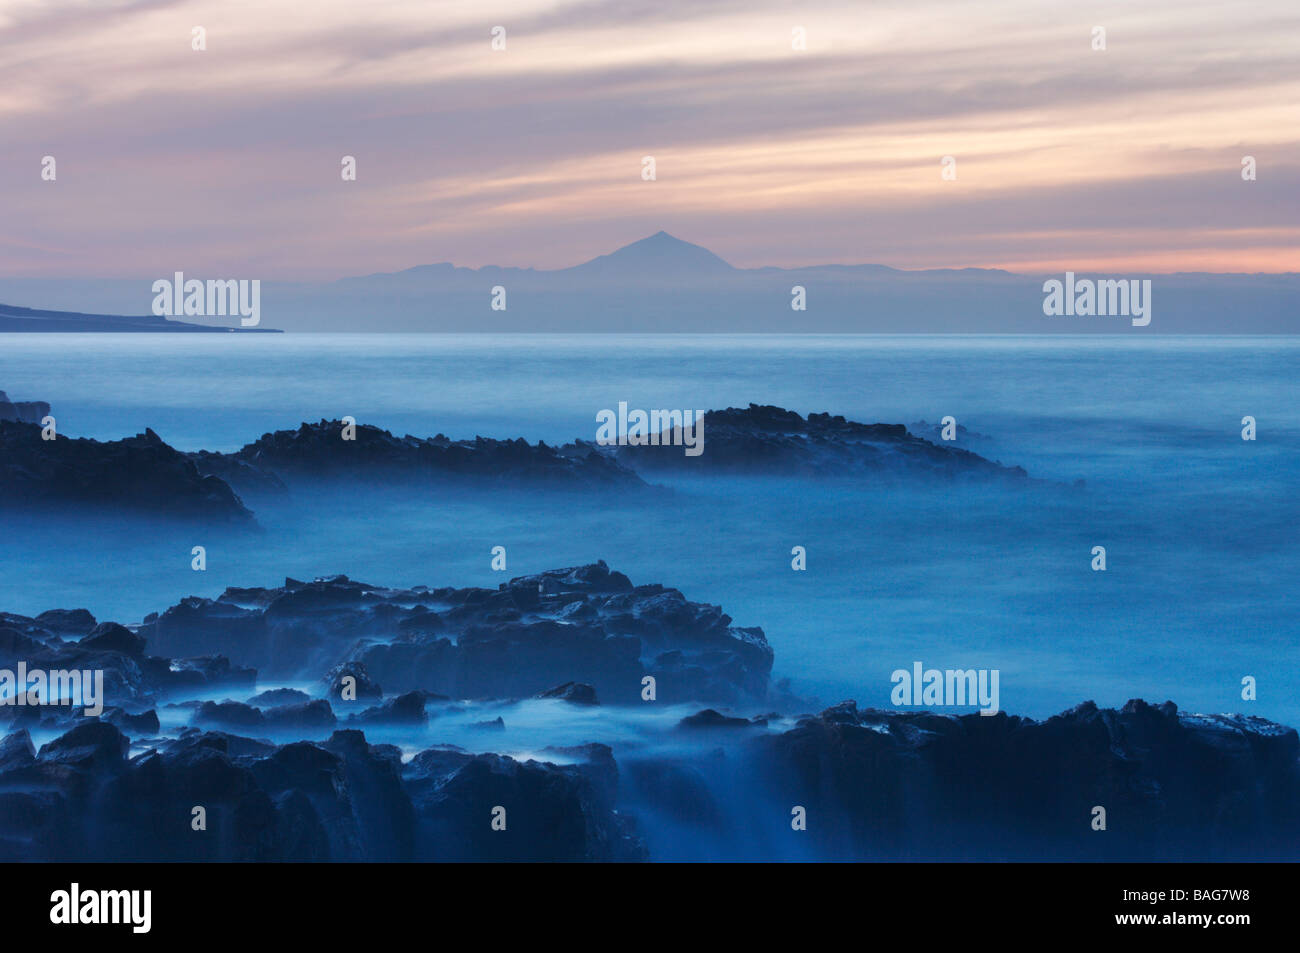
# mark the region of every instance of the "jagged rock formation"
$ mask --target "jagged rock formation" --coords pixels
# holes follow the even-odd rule
[[[246,496],[255,498],[284,497],[290,489],[278,475],[266,469],[249,463],[237,456],[204,450],[188,453],[190,459],[201,474],[218,478],[226,482]]]
[[[404,766],[403,779],[411,793],[416,819],[416,854],[457,861],[643,860],[647,855],[632,820],[616,811],[618,772],[608,746],[591,745],[565,753],[585,755],[581,763],[560,766],[534,761],[522,762],[496,754],[473,755],[444,747],[423,751]],[[493,806],[506,808],[507,829],[495,832],[488,821]]]
[[[336,683],[343,673],[357,677],[358,695],[374,680],[390,692],[431,691],[459,698],[525,698],[567,682],[582,682],[604,701],[639,704],[645,675],[656,678],[658,699],[732,702],[764,698],[774,654],[760,629],[735,627],[719,607],[690,602],[677,590],[657,585],[633,586],[627,577],[599,563],[515,578],[497,588],[391,590],[339,576],[305,582],[289,579],[278,589],[228,589],[215,600],[190,597],[138,628],[154,651],[186,656],[218,643],[233,660],[272,677],[296,677],[304,672],[329,673]]]
[[[1026,480],[1026,472],[1018,467],[1005,467],[964,449],[933,443],[911,434],[903,424],[863,424],[828,414],[810,414],[807,418],[783,408],[750,404],[748,408],[709,411],[703,417],[703,451],[697,456],[686,456],[678,430],[662,433],[656,446],[620,446],[614,454],[620,462],[638,471],[674,471],[684,473],[740,473],[807,477],[989,479]],[[594,446],[579,441],[578,447]]]
[[[26,616],[0,612],[0,669],[95,670],[104,672],[103,713],[97,718],[64,706],[0,704],[0,860],[632,860],[668,856],[843,860],[1300,860],[1300,739],[1294,729],[1250,716],[1189,714],[1135,700],[1116,711],[1087,703],[1043,722],[1015,716],[865,709],[850,701],[792,722],[762,707],[773,655],[759,629],[735,629],[718,607],[689,603],[677,590],[640,585],[600,563],[516,578],[498,588],[389,590],[337,577],[267,589],[229,589],[219,600],[188,600],[132,630],[76,608]],[[540,762],[439,744],[439,725],[469,697],[523,700],[515,712],[549,698],[594,705],[597,695],[623,719],[646,712],[637,734],[618,754],[601,742],[544,750]],[[257,691],[252,655],[312,688]],[[516,738],[504,718],[466,724],[492,748]],[[723,702],[682,718],[659,718],[663,702],[721,697]],[[362,732],[394,731],[406,749],[368,742]],[[641,701],[642,674],[658,679],[656,705]],[[191,827],[193,806],[206,809],[207,831]],[[793,807],[806,811],[806,831],[790,827]],[[496,807],[506,809],[506,830],[491,826]],[[355,698],[342,698],[345,679],[354,679]],[[54,738],[35,751],[31,733]],[[1105,808],[1105,830],[1096,829],[1097,808]]]
[[[616,771],[606,749],[584,765],[559,765],[434,747],[404,765],[396,747],[368,744],[360,730],[340,730],[321,743],[297,742],[279,747],[224,733],[189,730],[130,759],[128,738],[112,724],[89,720],[36,750],[25,729],[0,740],[0,858],[4,860],[187,861],[637,860],[646,854],[630,820],[613,811]],[[506,808],[506,830],[492,830],[492,809]],[[205,830],[195,830],[194,806],[203,807]]]
[[[268,434],[231,455],[202,452],[190,456],[204,472],[221,475],[240,486],[271,487],[281,481],[304,483],[326,480],[381,480],[420,485],[439,483],[465,483],[487,487],[521,484],[559,488],[644,488],[643,480],[608,456],[594,451],[578,452],[571,448],[565,453],[542,442],[533,445],[522,439],[500,440],[478,437],[473,440],[451,440],[440,434],[431,438],[399,437],[374,426],[356,425],[354,440],[343,440],[343,421],[322,421]]]
[[[553,749],[559,765],[434,745],[404,761],[394,746],[369,744],[360,730],[336,730],[323,740],[278,745],[222,731],[183,729],[178,737],[154,739],[132,759],[126,733],[108,721],[84,720],[36,751],[23,728],[0,739],[0,860],[637,860],[655,853],[625,806],[625,784],[699,833],[743,839],[760,824],[772,858],[908,860],[1293,860],[1300,855],[1300,784],[1296,731],[1254,717],[1182,715],[1172,706],[1132,701],[1116,712],[1087,703],[1048,720],[863,710],[845,702],[782,733],[761,733],[756,723],[706,759],[747,765],[745,786],[726,798],[687,755],[638,755],[621,768],[605,744]],[[806,809],[807,831],[789,830],[790,804]],[[194,804],[206,809],[208,829],[199,837],[190,825]],[[506,809],[505,831],[490,826],[495,808]],[[1106,808],[1106,829],[1093,827],[1098,806]]]
[[[938,445],[962,446],[971,442],[986,442],[993,439],[986,434],[970,431],[965,425],[958,423],[955,428],[955,439],[951,441],[943,441],[943,435],[945,428],[942,423],[930,423],[923,419],[908,425],[908,431]]]
[[[108,512],[122,511],[244,526],[251,525],[254,517],[227,483],[215,476],[201,474],[191,460],[162,441],[153,430],[117,441],[104,442],[85,438],[72,439],[59,435],[53,440],[42,439],[42,428],[37,424],[0,420],[0,507],[23,510],[52,505],[86,507]]]
[[[512,482],[554,487],[637,488],[646,486],[637,472],[744,473],[763,475],[889,479],[1026,479],[1025,470],[995,463],[969,451],[915,436],[903,425],[858,423],[828,414],[811,414],[806,418],[778,407],[751,404],[747,409],[710,410],[704,417],[704,451],[698,456],[685,456],[679,435],[665,431],[658,446],[603,447],[583,439],[558,447],[512,440],[399,437],[373,426],[356,425],[356,440],[342,440],[343,422],[326,421],[268,434],[231,455],[202,451],[190,455],[202,472],[219,476],[245,492],[283,492],[283,486],[325,480],[382,480],[416,485],[457,481],[489,486]]]
[[[689,457],[668,435],[660,446],[603,447],[581,440],[559,447],[513,440],[398,437],[374,426],[356,425],[355,440],[344,440],[342,421],[325,421],[267,434],[234,453],[175,451],[151,431],[110,443],[85,438],[40,440],[40,427],[26,420],[49,411],[44,403],[11,404],[0,395],[0,506],[23,508],[58,503],[251,526],[254,517],[235,490],[260,502],[282,496],[293,488],[342,483],[419,491],[439,486],[532,488],[583,491],[652,489],[635,470],[657,473],[737,473],[794,477],[869,478],[875,481],[924,479],[1027,479],[1021,467],[1005,467],[963,449],[933,443],[910,434],[903,425],[861,424],[825,414],[801,415],[765,405],[708,412],[704,418],[704,452]]]
[[[0,421],[11,421],[38,424],[50,413],[50,405],[45,401],[14,402],[10,400],[4,391],[0,389]]]
[[[571,681],[564,684],[537,694],[537,698],[562,700],[574,705],[595,706],[599,704],[597,694],[592,686]]]
[[[163,699],[218,689],[251,689],[257,676],[254,670],[231,665],[229,658],[215,653],[189,658],[167,658],[146,654],[146,640],[112,621],[99,624],[86,610],[56,610],[32,617],[0,612],[0,668],[16,673],[20,664],[33,671],[102,672],[104,697],[99,701],[120,708],[124,722],[153,709]],[[10,706],[0,707],[0,722],[7,721],[13,726],[60,727],[77,718],[84,707],[48,706]]]
[[[1169,702],[1156,707],[1135,699],[1117,711],[1086,703],[1043,722],[1017,717],[860,710],[850,701],[803,720],[794,729],[759,741],[765,776],[777,798],[806,807],[810,819],[806,833],[821,857],[846,859],[1059,860],[1194,860],[1295,859],[1300,856],[1300,746],[1296,730],[1247,715],[1185,715]],[[1094,807],[1105,808],[1106,830],[1093,830]]]

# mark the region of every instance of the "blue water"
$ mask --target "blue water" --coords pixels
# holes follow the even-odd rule
[[[889,490],[759,479],[680,483],[669,500],[601,498],[564,506],[527,494],[473,494],[422,499],[373,493],[255,508],[267,532],[255,538],[194,539],[160,527],[78,536],[75,526],[34,535],[7,527],[0,541],[0,612],[84,606],[100,617],[132,622],[189,594],[216,595],[226,586],[276,584],[284,577],[340,572],[381,584],[496,585],[488,550],[507,546],[509,576],[602,558],[637,582],[664,582],[696,600],[721,604],[739,625],[762,625],[776,651],[775,676],[812,701],[889,705],[890,673],[920,659],[928,667],[999,668],[1003,710],[1043,717],[1087,699],[1114,706],[1136,696],[1201,711],[1242,711],[1300,725],[1300,618],[1293,590],[1300,571],[1299,338],[760,336],[0,335],[0,386],[14,399],[48,399],[62,433],[112,439],[151,428],[180,449],[232,450],[268,431],[346,415],[402,433],[563,440],[594,437],[596,411],[617,406],[706,409],[755,402],[901,424],[951,415],[977,435],[968,448],[1047,479],[1085,488]],[[209,545],[209,571],[191,572],[189,545]],[[808,572],[789,568],[794,544],[808,548]],[[1107,572],[1090,571],[1094,545],[1107,547]],[[1258,419],[1258,441],[1241,440],[1241,417]],[[1258,701],[1241,700],[1241,678],[1258,679]]]

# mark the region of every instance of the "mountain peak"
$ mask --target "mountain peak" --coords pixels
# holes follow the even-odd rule
[[[680,239],[661,229],[652,235],[621,247],[611,253],[600,256],[568,270],[594,274],[620,275],[625,273],[643,275],[650,272],[666,272],[676,274],[711,274],[733,271],[733,266],[704,247]]]

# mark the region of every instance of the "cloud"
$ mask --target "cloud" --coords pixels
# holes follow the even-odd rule
[[[132,2],[48,5],[0,0],[0,69],[14,80],[0,95],[0,206],[14,211],[0,226],[0,242],[24,250],[0,263],[3,274],[150,274],[178,259],[188,270],[265,271],[267,277],[331,277],[442,260],[561,267],[666,227],[746,265],[875,260],[903,267],[1044,262],[1130,255],[1174,269],[1187,248],[1236,268],[1257,249],[1262,267],[1300,269],[1300,256],[1280,210],[1298,205],[1293,107],[1300,90],[1299,50],[1285,40],[1300,26],[1300,11],[1284,0],[1258,4],[1247,19],[1210,2],[1162,1],[1103,17],[1108,50],[1091,50],[1092,20],[1032,1],[795,5],[771,2],[523,2],[483,10],[458,3]],[[359,180],[345,184],[337,174],[342,155],[357,156]],[[1260,160],[1259,180],[1246,184],[1237,172],[1247,153]],[[44,154],[59,161],[56,183],[38,177]],[[658,181],[640,180],[641,156],[657,158]],[[939,158],[956,156],[958,180],[940,179]],[[489,30],[506,26],[507,51],[491,51]],[[207,51],[190,49],[191,28],[207,29]],[[807,30],[807,52],[790,49],[795,26]]]

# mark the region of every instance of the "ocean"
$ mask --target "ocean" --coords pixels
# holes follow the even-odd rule
[[[226,538],[125,521],[117,532],[0,518],[0,612],[85,607],[99,617],[131,624],[188,596],[338,572],[381,585],[497,585],[489,550],[506,546],[509,576],[603,559],[638,583],[664,583],[696,601],[720,604],[739,626],[762,626],[776,653],[773,675],[811,705],[848,700],[888,708],[892,671],[913,667],[997,669],[1003,711],[1042,718],[1089,699],[1111,707],[1136,697],[1205,712],[1239,711],[1300,725],[1300,615],[1294,591],[1300,568],[1300,374],[1300,337],[1146,337],[1136,333],[1111,336],[354,335],[0,334],[0,387],[14,400],[47,400],[63,434],[113,440],[151,428],[178,449],[233,450],[271,430],[347,415],[398,433],[565,441],[594,438],[598,410],[618,407],[711,409],[759,403],[871,422],[934,424],[949,414],[969,431],[960,445],[1046,481],[1017,487],[894,487],[755,478],[676,481],[651,477],[676,491],[653,499],[603,496],[561,504],[529,493],[484,492],[419,498],[376,491],[296,499],[283,507],[254,508],[266,532]],[[208,571],[190,570],[190,545],[208,546]],[[806,547],[807,571],[791,570],[793,546]],[[1257,440],[1242,440],[1242,417],[1257,419]],[[1106,571],[1091,569],[1094,546],[1106,548]],[[1242,679],[1257,682],[1257,700],[1242,699]]]

